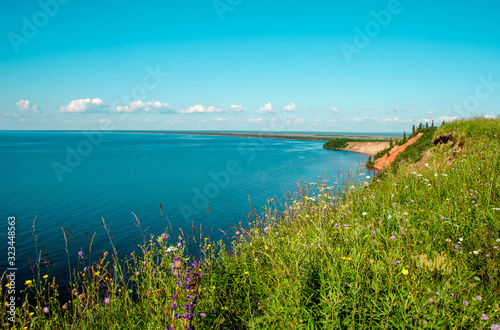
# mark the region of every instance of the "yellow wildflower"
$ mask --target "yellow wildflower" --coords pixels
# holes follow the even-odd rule
[[[350,257],[342,257],[342,260],[346,260],[350,261],[353,259]]]
[[[266,244],[265,249],[265,250],[269,250],[269,248]]]
[[[31,286],[33,284],[32,280],[26,280],[25,283],[25,285]]]
[[[47,279],[48,277],[48,275],[45,275],[44,274],[43,279]]]
[[[244,272],[245,275],[249,275],[249,272],[247,271]]]
[[[12,285],[9,283],[8,283],[4,286],[8,288]]]
[[[408,275],[409,273],[409,271],[407,269],[403,268],[401,273],[404,275]]]

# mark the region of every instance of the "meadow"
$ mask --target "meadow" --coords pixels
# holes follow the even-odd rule
[[[365,184],[368,179],[363,171],[344,173],[337,178],[327,178],[299,186],[294,195],[284,200],[269,199],[267,206],[227,233],[230,243],[214,242],[208,236],[190,237],[170,228],[164,233],[146,236],[133,254],[119,256],[114,249],[92,258],[93,248],[68,256],[72,266],[67,271],[66,285],[72,293],[70,299],[62,299],[53,274],[42,258],[43,252],[35,245],[39,259],[32,261],[33,280],[15,284],[19,291],[14,328],[19,329],[441,329],[500,329],[500,231],[500,119],[473,118],[444,124],[425,140],[426,145],[399,156],[398,162]],[[9,283],[4,273],[1,279],[2,324],[13,325],[7,320]],[[436,136],[453,133],[451,142],[434,146],[429,142]],[[184,253],[187,240],[199,248],[198,258]],[[68,244],[72,244],[71,232],[65,232]]]

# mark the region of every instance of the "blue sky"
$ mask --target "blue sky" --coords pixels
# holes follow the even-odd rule
[[[75,129],[314,131],[343,132],[399,132],[410,129],[414,123],[433,120],[437,122],[476,115],[496,116],[500,115],[500,3],[489,0],[469,1],[379,0],[350,2],[312,1],[211,0],[207,1],[139,0],[102,1],[52,0],[31,1],[5,0],[1,14],[0,41],[0,129]]]

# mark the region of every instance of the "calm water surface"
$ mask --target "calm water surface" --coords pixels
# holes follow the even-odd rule
[[[73,232],[78,245],[69,237],[69,254],[76,257],[79,250],[88,251],[90,240],[84,232],[94,236],[93,251],[100,252],[112,249],[102,223],[104,218],[110,230],[119,255],[129,254],[134,248],[134,239],[142,240],[132,211],[136,214],[147,234],[160,235],[168,223],[161,215],[159,205],[163,203],[163,213],[168,216],[177,237],[180,228],[190,235],[192,226],[198,228],[202,225],[208,234],[209,220],[212,238],[219,239],[221,235],[220,229],[227,231],[240,222],[246,223],[247,215],[251,209],[249,202],[259,211],[269,198],[282,198],[286,192],[293,192],[298,182],[319,182],[318,176],[330,179],[341,170],[360,165],[366,156],[355,153],[322,149],[323,142],[187,135],[114,133],[94,134],[90,139],[82,133],[54,132],[0,132],[0,218],[2,222],[0,238],[2,256],[0,263],[3,272],[7,266],[7,217],[16,216],[16,244],[17,280],[21,283],[32,277],[27,259],[35,260],[34,237],[32,233],[32,224],[35,217],[38,246],[53,264],[50,275],[67,274],[67,259],[61,226]],[[210,216],[206,213],[209,205]]]

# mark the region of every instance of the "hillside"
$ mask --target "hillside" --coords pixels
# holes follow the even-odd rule
[[[452,139],[428,149],[408,148],[397,156],[405,162],[397,161],[364,187],[360,183],[370,179],[360,171],[298,188],[294,196],[284,201],[269,200],[262,214],[254,213],[248,223],[241,223],[229,234],[231,245],[210,241],[209,237],[192,237],[203,257],[194,260],[184,255],[184,237],[170,237],[169,233],[147,238],[137,252],[121,261],[119,256],[103,255],[97,263],[82,266],[71,283],[76,293],[70,302],[60,302],[51,281],[42,277],[44,268],[40,265],[32,283],[25,283],[31,306],[16,310],[20,328],[38,329],[73,328],[182,329],[432,329],[490,329],[500,322],[500,119],[475,119],[448,123],[439,128],[433,136],[451,135]]]

